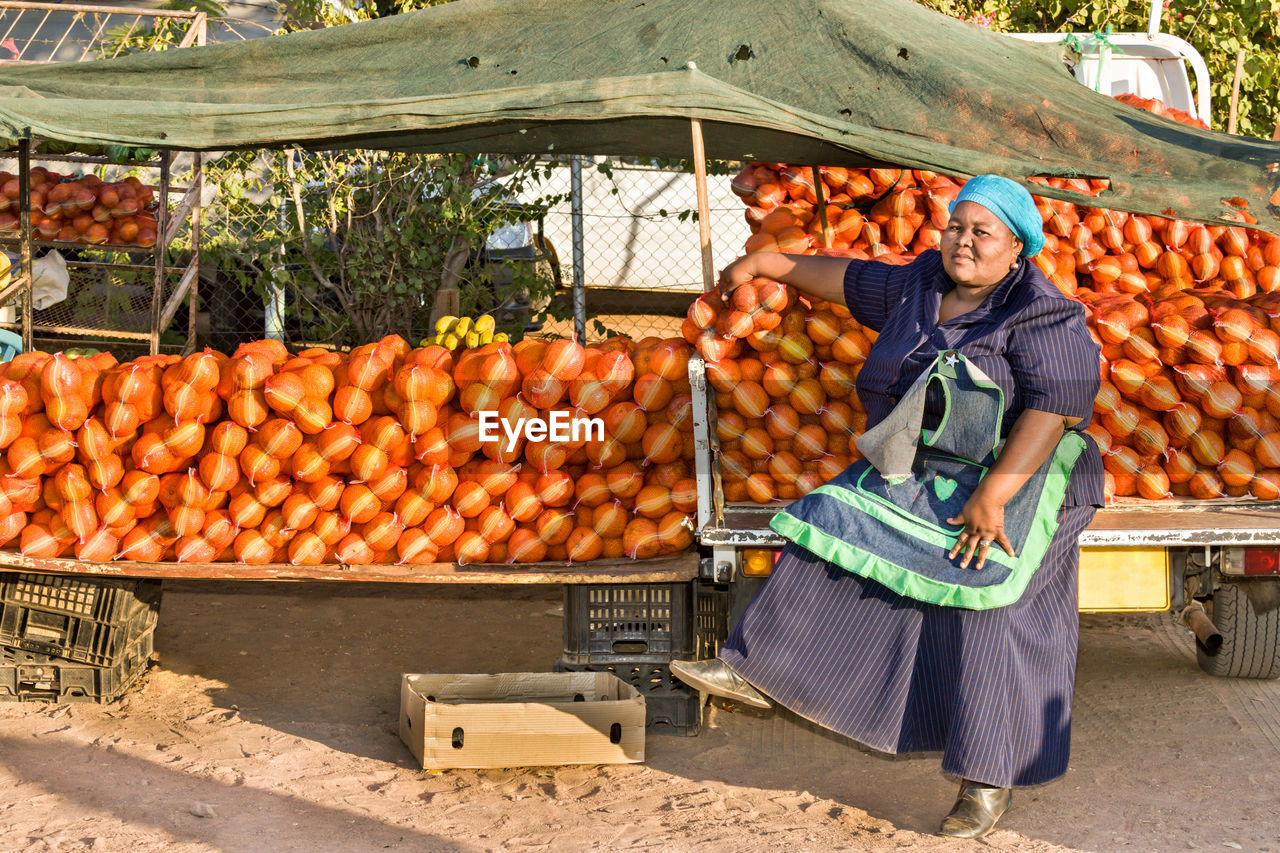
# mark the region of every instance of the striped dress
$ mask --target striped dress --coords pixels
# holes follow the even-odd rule
[[[793,544],[786,546],[771,576],[737,624],[720,656],[746,679],[792,711],[873,748],[887,752],[941,751],[943,771],[977,782],[1004,787],[1042,783],[1065,773],[1070,747],[1070,719],[1078,628],[1077,599],[1078,538],[1102,500],[1102,466],[1096,447],[1089,443],[1074,469],[1055,538],[1023,597],[1007,607],[978,611],[932,605],[899,596],[877,582],[849,573]],[[1075,429],[1086,427],[1099,384],[1098,349],[1088,335],[1082,306],[1062,296],[1031,262],[1023,260],[977,310],[938,325],[941,297],[951,287],[937,251],[929,251],[904,267],[852,260],[845,277],[846,301],[857,320],[880,333],[858,377],[858,394],[872,426],[882,419],[941,349],[958,349],[1005,390],[1005,435],[1023,409],[1032,408],[1083,418]],[[941,399],[926,402],[926,427],[942,410]]]

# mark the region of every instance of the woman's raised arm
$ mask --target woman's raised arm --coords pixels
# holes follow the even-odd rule
[[[787,284],[808,295],[842,305],[846,303],[844,287],[845,272],[850,262],[848,258],[783,254],[774,252],[759,252],[739,258],[724,268],[720,275],[720,290],[725,298],[736,288],[758,277],[765,277]]]

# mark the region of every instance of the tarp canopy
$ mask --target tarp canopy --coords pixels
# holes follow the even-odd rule
[[[145,54],[100,62],[0,69],[0,134],[193,150],[302,146],[312,148],[367,147],[440,152],[584,154],[686,157],[691,154],[690,118],[702,118],[708,157],[837,166],[898,165],[965,177],[990,171],[1023,180],[1035,175],[1107,177],[1112,184],[1097,205],[1208,222],[1238,221],[1242,207],[1267,230],[1280,235],[1280,144],[1189,128],[1124,105],[1077,84],[1063,67],[1062,54],[946,18],[908,0],[460,0],[426,10],[363,23],[244,42]],[[1089,203],[1083,196],[1037,187],[1038,193]]]

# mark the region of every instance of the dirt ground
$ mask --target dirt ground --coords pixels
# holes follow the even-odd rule
[[[655,336],[661,338],[680,338],[683,317],[671,317],[659,315],[635,314],[592,314],[592,319],[599,322],[612,334],[621,334],[638,341],[647,336]],[[573,321],[546,322],[538,335],[569,337],[573,334]],[[599,337],[595,332],[595,327],[589,320],[588,325],[588,337],[593,340]],[[696,295],[691,293],[689,297],[690,303]]]
[[[649,735],[645,764],[430,773],[416,768],[397,731],[399,678],[403,672],[547,671],[562,647],[559,587],[441,587],[193,583],[167,584],[156,641],[161,660],[130,695],[114,706],[0,704],[0,846],[2,851],[313,851],[652,850],[673,851],[987,850],[1001,851],[1230,849],[1280,852],[1280,682],[1222,681],[1199,673],[1188,636],[1164,615],[1083,617],[1071,771],[1052,785],[1020,790],[999,829],[982,842],[947,842],[930,834],[954,797],[955,783],[941,775],[935,755],[892,757],[871,753],[785,714],[755,715],[714,708],[698,738]]]

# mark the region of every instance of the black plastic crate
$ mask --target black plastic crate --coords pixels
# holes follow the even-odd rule
[[[129,581],[97,580],[88,581],[70,577],[22,574],[0,585],[0,646],[100,667],[109,667],[143,635],[153,631],[157,623],[161,596],[161,582],[154,580]]]
[[[646,728],[653,734],[667,734],[677,736],[696,736],[700,731],[702,716],[702,696],[674,678],[666,664],[627,662],[603,664],[577,664],[561,659],[552,666],[554,672],[609,672],[635,686],[644,697],[646,704]]]
[[[694,582],[672,583],[629,583],[586,585],[565,585],[564,590],[564,662],[576,664],[636,663],[640,662],[663,663],[676,659],[691,657],[695,650]]]
[[[694,737],[700,733],[703,705],[702,698],[697,692],[675,691],[669,694],[655,694],[646,697],[646,729],[656,735],[667,735],[685,737]]]
[[[154,631],[148,631],[137,638],[110,666],[96,666],[72,662],[54,657],[16,649],[0,648],[0,702],[41,701],[57,703],[72,702],[108,703],[117,700],[135,684],[146,670],[154,654]]]
[[[731,605],[731,593],[728,585],[698,583],[696,589],[696,644],[695,655],[696,659],[708,659],[716,657],[723,644],[727,640],[731,625],[730,611]]]
[[[14,575],[0,585],[0,604],[23,606],[111,624],[119,624],[133,616],[140,609],[160,605],[162,584],[159,580],[84,579],[66,576],[23,573]]]

